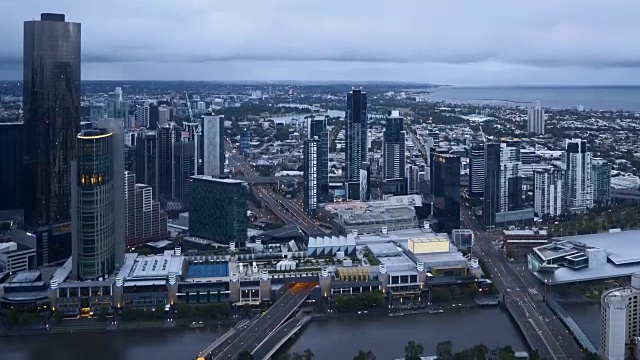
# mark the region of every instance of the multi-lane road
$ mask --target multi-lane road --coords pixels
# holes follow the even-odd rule
[[[321,235],[327,232],[319,227],[304,211],[300,205],[296,204],[280,195],[275,193],[269,189],[268,185],[262,185],[254,184],[252,188],[255,193],[262,201],[266,202],[269,207],[275,214],[286,222],[298,225],[302,231],[309,235]],[[245,174],[245,177],[255,178],[260,177],[256,172],[238,153],[230,152],[229,159],[230,164]]]
[[[474,232],[476,241],[473,250],[476,256],[484,259],[492,275],[492,280],[504,295],[505,304],[521,328],[525,336],[533,348],[537,349],[542,356],[550,359],[567,360],[580,359],[582,352],[572,336],[539,295],[542,291],[539,284],[527,279],[525,273],[519,273],[512,268],[505,257],[501,255],[493,242],[497,236],[485,232],[476,219],[472,217],[469,209],[463,208],[460,213],[465,226]]]
[[[208,359],[217,360],[235,360],[241,352],[246,351],[252,352],[256,349],[274,333],[295,311],[304,301],[308,296],[316,284],[310,283],[297,283],[255,321],[247,327],[238,331],[232,336],[218,344],[214,349],[208,348],[208,352],[200,354]]]

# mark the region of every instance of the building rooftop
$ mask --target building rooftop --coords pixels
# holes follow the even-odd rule
[[[355,236],[353,234],[349,234],[345,236],[329,236],[309,237],[308,248],[332,247],[349,246],[356,246]]]
[[[146,256],[140,256],[134,253],[125,254],[125,263],[120,270],[118,274],[128,280],[165,278],[170,274],[182,275],[184,258],[183,256],[176,256],[172,250],[166,250],[163,254]]]
[[[503,231],[504,235],[514,236],[523,235],[547,235],[547,231],[545,230],[505,230]]]

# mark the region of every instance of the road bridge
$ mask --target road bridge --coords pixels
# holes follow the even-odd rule
[[[278,349],[297,332],[299,331],[310,321],[311,317],[306,316],[301,319],[294,318],[285,323],[261,343],[252,353],[255,360],[269,360]]]
[[[283,325],[305,301],[317,283],[296,283],[277,301],[265,312],[261,316],[251,323],[239,327],[237,326],[229,332],[218,339],[199,354],[199,358],[203,358],[209,360],[235,360],[240,353],[244,351],[248,351],[253,352]]]

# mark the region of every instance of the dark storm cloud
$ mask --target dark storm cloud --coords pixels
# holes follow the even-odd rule
[[[279,0],[264,1],[256,0],[165,0],[143,1],[115,0],[24,0],[0,2],[0,64],[20,64],[22,51],[22,21],[38,18],[40,12],[65,12],[68,20],[82,22],[83,61],[87,66],[82,70],[92,78],[131,73],[125,68],[141,68],[133,64],[145,64],[142,73],[155,73],[157,77],[180,70],[188,78],[189,64],[206,72],[203,76],[219,76],[206,66],[213,64],[236,72],[221,75],[242,78],[248,74],[258,78],[281,76],[280,68],[317,74],[316,65],[322,64],[324,76],[366,75],[361,69],[369,69],[371,78],[396,76],[400,80],[422,77],[464,78],[471,82],[519,78],[524,74],[536,82],[542,74],[560,73],[566,79],[601,79],[602,74],[612,74],[612,82],[640,68],[640,24],[636,20],[640,5],[638,0],[495,0],[487,1],[465,0],[430,1],[420,0],[317,0],[313,1]],[[86,71],[103,68],[103,75]],[[258,67],[253,69],[239,68],[238,64]],[[517,70],[518,74],[502,75]]]

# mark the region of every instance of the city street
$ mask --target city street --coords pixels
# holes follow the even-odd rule
[[[493,243],[499,236],[484,231],[477,220],[471,215],[469,209],[462,207],[461,216],[464,226],[474,232],[475,241],[471,255],[484,259],[491,273],[493,281],[504,296],[505,303],[532,345],[543,356],[553,359],[580,359],[582,352],[572,336],[539,295],[543,292],[542,285],[529,277],[528,271],[515,271]]]

